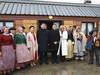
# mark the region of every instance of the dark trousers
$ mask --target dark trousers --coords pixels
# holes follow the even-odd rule
[[[57,50],[51,52],[52,54],[52,62],[57,62],[58,58],[57,57]]]
[[[48,61],[47,51],[39,51],[39,57],[40,63],[44,63],[43,62],[47,63]]]
[[[65,59],[65,56],[62,56],[62,50],[60,48],[60,59],[63,63]]]
[[[96,64],[99,65],[100,65],[99,58],[99,49],[95,48],[94,50],[90,51],[90,58],[89,63],[92,64],[94,63],[94,54],[96,57]]]

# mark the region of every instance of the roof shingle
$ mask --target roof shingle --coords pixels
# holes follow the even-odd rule
[[[8,1],[0,1],[0,14],[16,15],[46,15],[61,16],[78,16],[93,17],[100,17],[100,5],[96,5],[88,4],[90,5],[85,4],[65,3],[48,2],[40,2],[36,1],[32,2],[20,1],[15,2],[11,1],[12,2]]]

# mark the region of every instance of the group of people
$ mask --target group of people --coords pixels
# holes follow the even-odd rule
[[[70,60],[74,59],[79,60],[84,60],[84,57],[86,53],[86,51],[89,51],[90,57],[89,64],[93,64],[94,58],[94,53],[96,56],[96,62],[99,67],[100,65],[100,61],[99,63],[100,57],[99,59],[100,41],[100,32],[95,29],[96,30],[91,31],[90,36],[91,37],[87,39],[84,33],[82,31],[81,33],[81,28],[77,26],[73,26],[67,25],[68,26],[61,25],[59,29],[58,29],[56,24],[52,25],[52,29],[50,30],[51,31],[47,30],[47,26],[44,22],[43,24],[42,22],[41,27],[35,34],[35,28],[34,26],[30,26],[29,28],[30,32],[26,34],[25,32],[25,28],[24,26],[20,26],[16,29],[17,28],[12,28],[8,29],[5,25],[2,29],[3,34],[2,32],[0,35],[0,72],[3,74],[9,74],[15,69],[19,69],[23,68],[28,65],[30,64],[31,67],[33,67],[37,65],[37,63],[38,61],[41,66],[44,63],[49,65],[48,58],[51,57],[51,61],[53,64],[56,63],[58,64],[60,61],[63,62],[66,60]],[[88,41],[89,43],[91,38],[93,39],[92,46],[91,50],[88,50],[86,47]],[[51,53],[51,55],[48,55],[48,53]]]

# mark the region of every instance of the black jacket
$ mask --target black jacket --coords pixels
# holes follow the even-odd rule
[[[70,41],[74,42],[73,33],[72,31],[68,31],[68,40],[72,40]]]
[[[49,46],[48,44],[49,49],[47,50],[51,51],[58,50],[59,43],[60,39],[60,35],[58,30],[51,30],[51,32],[50,30],[48,34],[49,42]],[[57,44],[55,46],[54,42],[57,41]]]
[[[39,50],[43,51],[48,49],[48,31],[45,29],[39,29],[41,30],[37,31],[37,38]]]

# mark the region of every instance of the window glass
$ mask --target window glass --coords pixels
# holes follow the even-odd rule
[[[93,29],[95,26],[96,28],[96,23],[94,22],[83,22],[82,25],[81,31],[85,34],[89,34]]]
[[[58,29],[60,25],[59,22],[55,22],[52,24],[56,24],[57,26]]]
[[[12,22],[5,22],[5,25],[9,28],[14,27],[14,23]]]
[[[93,23],[88,23],[88,34],[92,31],[94,27],[93,28]]]
[[[3,26],[3,22],[0,22],[0,30],[1,30]]]
[[[86,33],[86,23],[82,23],[82,27],[81,30],[85,35]]]

